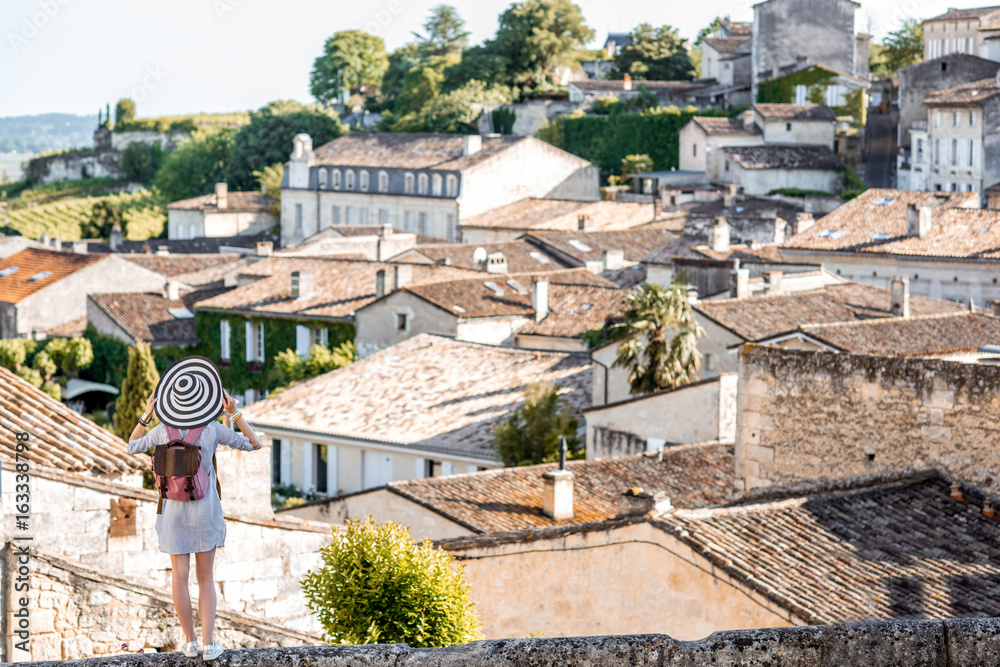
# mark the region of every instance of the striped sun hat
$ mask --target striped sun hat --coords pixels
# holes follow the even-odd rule
[[[183,430],[204,426],[217,418],[222,410],[222,399],[223,393],[221,379],[214,363],[203,356],[190,356],[176,362],[168,368],[159,381],[155,393],[157,400],[154,405],[154,410],[159,420],[166,425]]]

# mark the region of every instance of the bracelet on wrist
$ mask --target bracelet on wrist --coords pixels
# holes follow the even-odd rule
[[[232,414],[232,419],[233,423],[235,423],[239,421],[243,416],[241,411],[236,412],[233,416]]]
[[[145,415],[144,415],[138,419],[138,423],[144,426],[145,427],[149,425],[151,423],[152,419],[152,415],[150,415],[144,419]]]

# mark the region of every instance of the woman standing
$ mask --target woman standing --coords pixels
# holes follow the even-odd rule
[[[205,427],[193,444],[201,449],[201,464],[209,478],[205,494],[201,499],[182,501],[163,498],[162,513],[158,514],[155,525],[160,551],[171,555],[172,589],[175,608],[187,641],[180,649],[187,657],[196,657],[200,648],[195,633],[188,585],[190,554],[195,554],[204,660],[213,660],[223,653],[223,646],[213,639],[217,599],[214,578],[215,549],[224,546],[226,531],[212,458],[218,444],[245,451],[257,450],[262,447],[259,439],[237,410],[235,402],[223,389],[214,363],[202,357],[187,357],[167,369],[147,403],[146,408],[130,437],[128,453],[139,454],[170,441],[165,425],[179,430],[182,439],[190,429]],[[222,410],[229,414],[242,433],[238,434],[215,421]],[[162,423],[145,433],[154,411]]]

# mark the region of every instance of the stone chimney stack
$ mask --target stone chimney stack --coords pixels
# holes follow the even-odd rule
[[[393,226],[389,224],[385,224],[381,226],[380,235],[383,238],[387,238],[393,234]]]
[[[482,135],[467,135],[464,137],[463,154],[465,156],[470,156],[480,152],[482,149]]]
[[[216,183],[215,187],[215,191],[217,206],[218,209],[224,209],[228,208],[228,187],[227,183]]]
[[[565,469],[566,451],[566,445],[565,438],[561,438],[559,469],[547,472],[543,475],[544,487],[543,511],[546,515],[556,520],[571,519],[574,514],[574,492],[573,483],[574,473]]]
[[[578,216],[578,231],[590,231],[592,228],[590,222],[590,216],[582,214]]]
[[[728,185],[723,193],[723,203],[725,207],[729,207],[733,206],[736,200],[737,190],[737,186],[732,184]]]
[[[50,238],[48,234],[49,233],[43,233],[39,239],[42,245],[49,247],[50,245]]]
[[[624,249],[610,249],[603,252],[603,266],[604,270],[616,270],[624,267]]]
[[[730,272],[731,285],[730,286],[730,297],[740,299],[748,298],[750,296],[749,279],[749,269],[738,268]]]
[[[776,218],[774,225],[773,243],[778,244],[783,243],[786,237],[786,232],[787,222],[781,218]]]
[[[547,278],[543,277],[537,277],[533,280],[532,301],[532,306],[534,313],[535,322],[540,322],[548,315],[549,309],[549,282]]]
[[[508,264],[507,259],[503,253],[498,252],[488,254],[486,264],[486,272],[494,274],[504,274],[508,273]]]
[[[909,204],[907,208],[907,237],[913,237],[922,238],[928,235],[931,231],[933,224],[933,206],[917,206],[913,204]]]
[[[311,136],[305,133],[300,133],[293,138],[293,150],[290,156],[289,167],[289,187],[297,189],[308,189],[310,184],[310,171],[314,156]]]
[[[273,255],[273,243],[269,241],[261,241],[256,243],[255,250],[256,256],[261,257],[268,257]]]
[[[768,286],[768,293],[773,294],[782,294],[782,283],[783,271],[768,271],[763,274],[765,282]]]
[[[626,91],[632,91],[632,79],[630,74],[626,73],[623,78],[623,89]]]
[[[109,244],[112,252],[117,252],[121,246],[122,242],[122,232],[119,224],[115,222],[110,233]]]
[[[291,273],[291,288],[292,298],[297,299],[304,299],[314,295],[313,277],[311,272],[307,271],[296,271]]]
[[[992,315],[1000,317],[1000,301],[994,300],[989,302],[990,311]]]
[[[797,216],[794,224],[793,233],[798,234],[814,226],[816,224],[812,213],[806,212],[802,212],[795,215]]]
[[[412,265],[404,264],[396,264],[394,267],[394,289],[397,290],[411,283],[413,279],[413,269]]]
[[[906,318],[910,318],[910,293],[909,280],[908,276],[902,275],[894,278],[891,285],[891,298],[890,311],[893,316]]]
[[[60,236],[55,236],[52,241],[52,248],[57,251],[62,251],[62,242]]]
[[[385,294],[385,282],[386,274],[385,270],[380,269],[376,273],[376,298],[382,298]]]
[[[709,244],[712,250],[718,252],[728,252],[730,249],[730,227],[726,218],[722,216],[716,217],[714,225],[709,229]]]
[[[72,249],[75,254],[88,254],[87,242],[83,240],[77,240],[73,242]]]
[[[657,516],[671,509],[671,502],[664,491],[650,492],[638,487],[634,487],[627,490],[619,496],[619,517],[636,516],[643,516],[651,514]]]
[[[170,281],[168,280],[165,285],[165,299],[172,301],[176,301],[180,299],[180,294],[179,283],[175,281]]]

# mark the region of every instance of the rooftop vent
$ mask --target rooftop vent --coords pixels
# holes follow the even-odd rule
[[[52,271],[43,271],[34,275],[27,279],[27,282],[38,282],[52,275]]]

